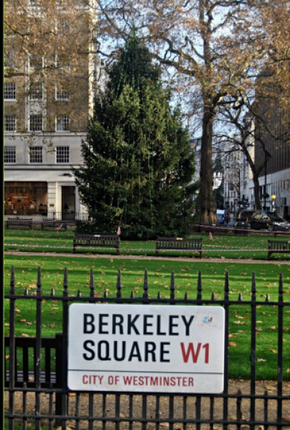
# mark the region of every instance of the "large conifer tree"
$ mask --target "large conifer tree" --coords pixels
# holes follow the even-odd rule
[[[170,94],[162,89],[159,69],[154,65],[147,49],[136,36],[132,34],[120,53],[118,61],[111,67],[106,92],[96,97],[93,117],[89,123],[87,137],[82,143],[83,166],[78,169],[73,169],[82,202],[86,205],[98,231],[115,232],[122,218],[122,235],[127,231],[137,232],[150,231],[154,234],[183,234],[189,232],[192,225],[193,213],[193,203],[192,198],[194,185],[191,183],[194,172],[194,160],[187,131],[183,128],[181,114],[178,109],[172,111],[170,104]]]

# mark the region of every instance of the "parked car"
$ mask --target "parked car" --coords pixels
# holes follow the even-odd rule
[[[286,231],[290,230],[290,223],[289,223],[275,211],[261,210],[250,210],[248,209],[240,211],[237,217],[237,222],[242,223],[248,223],[251,225],[251,229],[257,229],[255,230],[263,229],[267,229],[271,231]]]

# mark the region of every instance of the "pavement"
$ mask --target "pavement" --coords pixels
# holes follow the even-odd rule
[[[127,259],[136,260],[155,260],[176,261],[210,263],[219,263],[252,264],[257,264],[286,265],[290,265],[290,260],[273,260],[243,259],[233,259],[224,257],[218,258],[202,257],[204,258],[194,257],[185,257],[181,256],[177,257],[170,256],[170,257],[162,255],[162,256],[133,255],[124,255],[97,253],[74,253],[74,254],[54,252],[40,252],[10,251],[6,251],[3,255],[36,256],[53,256],[71,258],[92,258],[96,259],[101,258]]]

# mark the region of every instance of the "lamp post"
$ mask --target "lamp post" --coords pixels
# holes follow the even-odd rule
[[[276,210],[275,209],[275,202],[276,196],[275,195],[271,195],[272,203],[272,211]]]

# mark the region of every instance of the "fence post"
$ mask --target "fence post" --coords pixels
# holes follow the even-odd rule
[[[41,279],[41,269],[39,266],[38,269],[37,290],[36,292],[37,296],[36,301],[36,334],[35,355],[34,359],[35,369],[35,386],[37,390],[35,394],[36,399],[35,400],[35,414],[40,416],[40,394],[41,384],[40,380],[41,376],[41,328],[42,306],[42,302]],[[36,430],[40,430],[40,419],[38,418],[35,420]]]
[[[282,402],[281,398],[283,393],[283,309],[283,278],[281,273],[279,278],[278,297],[278,360],[277,364],[278,369],[277,382],[277,392],[278,396],[277,409],[277,416],[278,428],[283,428],[281,424],[283,420],[282,415]]]
[[[15,297],[14,299],[15,293],[15,281],[14,268],[13,265],[11,269],[10,292],[11,297],[10,300],[10,317],[9,348],[9,387],[11,391],[9,391],[9,413],[12,417],[15,413],[14,393],[13,389],[15,385],[16,359],[15,334]],[[14,419],[13,417],[9,419],[9,430],[14,429]]]
[[[55,363],[56,381],[56,388],[60,390],[62,387],[62,367],[63,351],[62,353],[63,347],[63,334],[58,332],[55,336],[56,344],[55,358],[56,364]],[[55,414],[61,416],[62,414],[62,393],[57,391],[56,394],[56,399]]]

